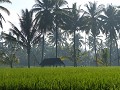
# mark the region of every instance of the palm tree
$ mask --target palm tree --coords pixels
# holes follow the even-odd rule
[[[1,12],[0,13],[0,26],[3,30],[3,26],[2,21],[6,21],[5,20]],[[7,8],[6,8],[2,6],[0,6],[0,9],[9,15],[10,15],[10,13]],[[0,3],[11,3],[11,1],[9,0],[0,0]]]
[[[76,32],[78,25],[77,25],[79,18],[79,10],[77,10],[76,4],[77,3],[73,4],[72,10],[73,18],[72,17],[73,22],[72,25],[73,23],[72,28],[73,31],[72,31],[74,35],[73,34],[74,37],[74,41],[73,39],[74,42],[74,46],[73,44],[74,48],[74,67],[78,66],[77,65],[76,56],[76,44],[75,46],[76,40]]]
[[[110,41],[110,66],[112,61],[111,62],[111,58],[112,44],[114,40],[116,41],[116,45],[118,49],[117,36],[117,31],[119,34],[120,25],[119,27],[120,23],[119,19],[120,17],[119,16],[120,14],[116,7],[115,7],[112,5],[108,5],[104,10],[104,15],[101,15],[101,19],[103,20],[103,28],[102,32],[106,34],[106,37],[109,37]],[[119,55],[118,57],[118,66],[119,64]],[[118,50],[117,51],[118,53]]]
[[[103,11],[103,7],[104,7],[102,4],[98,6],[97,7],[97,2],[91,3],[93,2],[88,2],[90,3],[85,5],[87,9],[87,11],[85,11],[87,20],[87,24],[88,28],[87,30],[89,30],[86,32],[91,32],[94,38],[93,43],[94,43],[95,55],[96,66],[98,66],[97,61],[97,55],[96,42],[95,43],[96,39],[96,36],[98,36],[100,32],[100,30],[99,30],[101,23],[100,25],[100,21],[99,16],[100,16],[102,11]]]
[[[55,6],[53,10],[53,13],[52,13],[54,16],[55,32],[56,32],[56,43],[55,41],[56,45],[56,59],[58,56],[58,31],[61,25],[62,23],[63,25],[63,17],[67,16],[66,9],[67,8],[60,8],[67,4],[67,1],[65,0],[54,0],[55,2]]]
[[[65,19],[66,24],[65,27],[66,25],[65,29],[68,30],[69,30],[70,33],[73,34],[73,39],[74,45],[73,43],[74,56],[73,54],[74,58],[74,67],[78,66],[77,65],[76,56],[76,41],[77,43],[76,38],[77,34],[76,36],[76,31],[81,30],[82,30],[86,27],[83,26],[85,25],[83,21],[84,14],[83,13],[81,17],[80,14],[81,11],[83,11],[79,8],[78,10],[75,2],[72,7],[73,8],[69,8],[69,17],[68,17],[66,21]]]
[[[37,27],[40,31],[42,34],[42,61],[44,57],[44,48],[45,38],[44,40],[46,32],[50,31],[53,27],[53,15],[51,13],[55,4],[54,0],[36,0],[36,4],[34,6],[33,4],[32,12],[36,13],[35,14],[35,20]]]
[[[35,20],[38,27],[38,29],[40,29],[42,33],[43,37],[43,42],[42,49],[43,47],[42,54],[42,61],[44,57],[43,58],[44,52],[44,37],[45,33],[52,30],[53,29],[55,29],[56,35],[56,58],[57,56],[57,38],[58,34],[57,30],[58,32],[59,23],[62,21],[61,18],[62,17],[64,13],[62,12],[63,10],[59,7],[61,7],[67,3],[65,0],[36,0],[36,3],[33,7],[32,11],[35,12],[36,12],[35,18],[36,16]]]
[[[96,36],[96,42],[95,40],[96,44],[96,49],[98,50],[103,48],[102,45],[101,41],[102,41],[101,37],[102,39],[102,36]],[[89,49],[91,49],[91,51],[94,51],[95,47],[94,46],[94,42],[92,42],[94,39],[95,38],[91,35],[89,35],[88,39],[89,37],[88,41],[89,39]]]
[[[15,41],[16,42],[25,48],[26,48],[27,52],[28,60],[28,68],[30,68],[30,54],[32,45],[37,43],[38,42],[40,37],[41,37],[41,34],[38,33],[36,27],[34,25],[33,20],[32,16],[33,18],[33,13],[29,11],[28,10],[27,8],[26,10],[22,10],[22,15],[19,20],[20,21],[20,25],[21,29],[20,31],[15,25],[11,23],[12,27],[11,30],[10,28],[11,33],[15,34],[12,36],[10,35],[5,33],[3,34],[4,38],[8,39],[9,40]]]

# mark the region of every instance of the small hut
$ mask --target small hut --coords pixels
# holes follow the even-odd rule
[[[63,60],[62,62],[60,58],[45,58],[40,64],[40,66],[44,67],[45,66],[57,66],[55,67],[60,66],[65,66],[65,63],[64,65]]]

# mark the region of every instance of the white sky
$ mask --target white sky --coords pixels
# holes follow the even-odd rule
[[[25,8],[30,9],[31,9],[34,4],[35,4],[35,0],[11,0],[12,4],[4,4],[6,3],[2,4],[4,3],[0,4],[1,5],[7,8],[11,13],[11,15],[9,16],[5,15],[7,14],[2,13],[4,16],[6,20],[7,22],[7,20],[12,22],[13,23],[14,23],[17,27],[19,23],[18,22],[18,18],[17,14],[21,15],[21,10],[23,9],[27,9]],[[116,5],[120,5],[120,0],[67,0],[70,7],[72,4],[72,3],[76,2],[78,6],[79,5],[80,5],[84,6],[87,2],[88,4],[88,1],[95,2],[93,1],[97,1],[99,5],[100,4],[104,4],[105,5],[113,3],[111,4]],[[5,23],[4,25],[4,29],[2,30],[6,31],[11,27],[8,23]]]

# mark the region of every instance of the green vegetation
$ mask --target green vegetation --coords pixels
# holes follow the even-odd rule
[[[3,29],[0,33],[0,53],[1,51],[0,58],[0,64],[4,65],[10,65],[11,68],[15,66],[28,66],[29,69],[30,67],[31,66],[37,66],[46,58],[55,58],[66,57],[64,61],[65,65],[69,66],[73,65],[74,67],[81,66],[113,66],[120,65],[120,50],[119,46],[120,46],[119,42],[120,36],[120,6],[115,6],[111,4],[106,5],[102,4],[98,4],[97,1],[92,2],[88,2],[80,8],[80,7],[82,3],[74,3],[69,8],[69,1],[67,0],[33,0],[36,2],[31,5],[31,9],[25,9],[25,10],[21,8],[21,15],[17,15],[19,16],[18,21],[20,22],[13,23],[12,18],[11,21],[8,20],[2,16],[2,11],[6,12],[9,16],[10,12],[5,7],[0,5],[0,29]],[[3,23],[5,21],[10,23],[11,25],[8,30],[8,33],[4,32],[3,27],[5,27]],[[1,0],[0,3],[4,5],[3,3],[12,3],[11,1],[7,0]],[[20,63],[17,62],[19,61]]]
[[[12,68],[14,69],[6,68],[0,68],[0,89],[3,90],[119,90],[120,88],[120,68],[118,67],[80,67],[73,68],[71,67],[64,67],[66,68],[60,67],[62,68],[56,67],[58,68],[52,67],[47,67],[43,68],[30,68],[32,69],[24,68]]]

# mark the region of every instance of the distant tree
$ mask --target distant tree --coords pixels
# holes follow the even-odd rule
[[[13,64],[15,63],[19,63],[19,59],[17,58],[15,54],[11,53],[13,54],[9,54],[2,51],[0,51],[0,62],[1,64],[10,65],[11,68],[13,68]]]
[[[16,57],[16,52],[17,52],[19,48],[19,44],[18,46],[17,43],[13,41],[10,41],[4,40],[2,47],[1,49],[0,47],[0,63],[10,65],[11,68],[13,68],[13,64],[16,63],[18,64],[19,62],[19,60],[17,56]],[[10,36],[10,33],[9,34]]]
[[[67,39],[64,35],[64,32],[60,30],[58,31],[59,35],[57,37],[58,37],[57,41],[58,39],[58,46],[64,46]],[[56,46],[56,36],[56,32],[53,31],[47,35],[48,39],[48,41],[51,45]]]
[[[40,59],[41,57],[40,52],[41,54],[41,49],[39,44],[35,45],[31,48],[31,58],[33,61],[32,62],[34,63],[32,63],[35,67],[35,65],[39,65],[40,63]]]
[[[82,47],[84,43],[83,38],[84,37],[79,34],[81,33],[76,33],[75,38],[76,43],[75,41],[76,45],[76,48],[74,49],[81,49],[81,47]],[[69,44],[73,45],[74,43],[74,38],[71,38],[71,41],[73,41]],[[73,36],[73,35],[72,34],[72,36]]]
[[[94,44],[93,39],[94,41],[94,37],[91,35],[90,34],[88,38],[89,42],[88,45],[89,43],[89,49],[93,51],[95,50]],[[102,49],[102,45],[101,47],[102,43],[101,42],[102,38],[101,40],[102,36],[96,36],[96,41],[95,39],[96,45],[96,50]]]
[[[98,51],[100,52],[97,54],[99,54],[98,57],[98,63],[104,65],[104,66],[108,66],[110,64],[108,60],[109,58],[109,49],[108,48],[104,48]]]
[[[104,48],[103,50],[102,48],[102,60],[103,62],[107,67],[108,63],[108,56],[109,58],[108,48]]]

